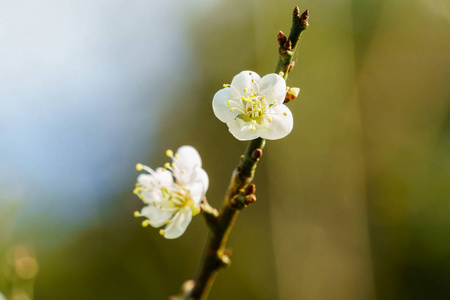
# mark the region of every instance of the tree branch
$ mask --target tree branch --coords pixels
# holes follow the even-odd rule
[[[227,266],[231,263],[229,256],[232,253],[226,248],[226,243],[239,211],[246,207],[255,201],[255,186],[250,184],[253,179],[257,164],[262,155],[262,150],[265,144],[265,140],[261,138],[250,141],[245,152],[233,173],[227,193],[221,210],[219,214],[207,204],[206,199],[204,199],[203,214],[208,225],[211,230],[203,256],[199,271],[193,285],[192,281],[188,281],[184,284],[180,295],[170,299],[188,300],[206,300],[210,290],[217,274],[220,269]],[[292,25],[290,33],[288,38],[280,31],[278,35],[279,49],[279,56],[276,73],[284,72],[283,79],[287,79],[289,73],[293,67],[293,56],[301,34],[308,26],[308,9],[301,15],[299,15],[299,8],[295,7],[293,14]]]

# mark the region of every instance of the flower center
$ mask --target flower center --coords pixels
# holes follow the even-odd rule
[[[184,188],[183,188],[176,184],[175,183],[170,190],[166,188],[165,187],[161,188],[162,195],[168,205],[171,207],[179,209],[184,207],[187,206],[192,206],[193,204],[193,200],[191,199],[189,191],[188,191]]]
[[[258,95],[260,94],[254,93],[252,93],[247,97],[242,96],[241,99],[243,101],[245,109],[245,114],[250,118],[254,120],[258,119],[263,115],[266,113],[267,107],[267,103],[265,99],[267,97],[263,96]]]

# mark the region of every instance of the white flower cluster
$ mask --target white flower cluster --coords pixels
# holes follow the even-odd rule
[[[156,228],[160,228],[160,234],[169,239],[173,239],[182,235],[191,221],[193,216],[200,212],[200,204],[208,188],[209,181],[208,176],[202,168],[201,159],[196,149],[191,146],[181,146],[174,155],[170,149],[166,153],[174,162],[165,164],[164,168],[153,169],[139,163],[136,167],[138,171],[144,170],[148,173],[139,175],[134,192],[146,204],[140,212],[136,211],[134,216],[147,218],[141,223],[145,227],[149,225]],[[239,140],[252,140],[259,137],[273,140],[282,138],[289,134],[293,127],[293,118],[289,109],[283,104],[286,98],[290,100],[294,99],[298,93],[298,89],[290,89],[287,97],[286,81],[278,74],[269,74],[261,78],[257,73],[250,71],[243,71],[234,77],[231,83],[226,85],[216,93],[213,99],[213,109],[216,116],[228,125],[229,131]]]
[[[145,165],[139,164],[136,167],[138,171],[144,170],[149,173],[139,175],[134,193],[139,196],[146,205],[140,212],[135,212],[136,217],[142,216],[148,218],[142,223],[144,227],[150,225],[155,228],[164,227],[164,229],[160,229],[160,234],[169,239],[173,239],[182,235],[191,221],[193,215],[196,215],[200,210],[199,205],[208,188],[209,182],[207,174],[202,168],[201,159],[196,149],[191,146],[182,146],[177,151],[175,156],[171,150],[167,150],[167,155],[173,159],[172,164],[166,163],[165,167],[154,170]]]

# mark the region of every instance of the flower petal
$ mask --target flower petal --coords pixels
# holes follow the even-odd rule
[[[280,139],[288,135],[291,131],[293,127],[293,117],[291,112],[286,105],[279,105],[272,109],[271,115],[267,116],[272,119],[269,126],[265,126],[263,131],[261,137],[266,139],[273,140]]]
[[[152,205],[148,205],[144,207],[143,207],[141,211],[141,216],[147,217],[152,227],[157,228],[162,226],[166,224],[166,222],[170,220],[176,211],[176,209],[170,210],[164,209],[160,209],[159,207]]]
[[[141,191],[141,195],[143,196],[142,201],[147,204],[150,203],[160,203],[162,200],[163,199],[162,194],[160,189],[156,189],[148,190],[145,189]]]
[[[173,181],[173,176],[172,172],[160,167],[155,170],[155,176],[161,185],[164,186],[172,184],[174,180]]]
[[[173,177],[171,172],[166,170],[162,168],[159,168],[151,174],[140,174],[137,179],[138,183],[150,189],[157,188],[164,186],[171,185],[173,182]]]
[[[244,106],[241,100],[240,101],[240,96],[237,92],[235,88],[231,87],[227,87],[218,91],[214,96],[213,101],[213,109],[214,113],[218,119],[226,123],[236,118],[236,116],[240,113],[236,110],[230,111],[231,108],[238,106],[239,109],[243,110]],[[228,101],[233,101],[229,106]]]
[[[174,168],[173,172],[176,179],[182,186],[189,184],[195,177],[194,171],[202,165],[200,156],[198,152],[195,148],[191,146],[187,145],[180,147],[177,151],[173,160]]]
[[[207,173],[202,169],[198,168],[195,173],[195,178],[191,184],[187,185],[186,184],[186,189],[189,190],[191,198],[193,199],[195,204],[196,204],[200,203],[207,190],[208,190],[209,180]]]
[[[232,83],[231,81],[231,86],[235,88],[239,94],[244,96],[247,97],[252,89],[257,93],[259,91],[257,83],[262,78],[255,72],[246,70],[241,72],[233,78]],[[243,91],[246,89],[246,92]]]
[[[192,219],[192,212],[190,208],[185,208],[180,210],[179,210],[172,219],[170,224],[164,229],[164,237],[168,239],[173,239],[177,238],[183,234],[186,230],[188,226]]]
[[[250,128],[251,123],[245,121],[240,118],[237,118],[237,119],[227,123],[230,133],[236,138],[241,141],[252,140],[259,137],[261,132],[259,131],[257,126],[256,131],[252,131]]]
[[[274,73],[263,76],[264,77],[258,82],[260,90],[260,95],[265,95],[269,102],[276,100],[278,104],[283,104],[286,94],[286,83],[283,77]]]

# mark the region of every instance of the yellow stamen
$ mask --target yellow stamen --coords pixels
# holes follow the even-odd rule
[[[160,229],[159,232],[159,234],[163,236],[165,231],[162,229]]]
[[[279,74],[280,76],[284,76],[284,72],[280,72]]]
[[[171,223],[170,220],[168,220],[165,222],[167,226],[168,225]]]
[[[167,169],[171,168],[170,167],[170,162],[169,164],[168,162],[164,164],[164,168]]]
[[[137,163],[139,164],[136,164],[136,170],[138,171],[142,171],[142,167],[143,167],[141,163]]]
[[[287,116],[287,113],[285,112],[282,114],[285,116]]]
[[[248,90],[249,89],[245,88],[244,87],[243,92],[247,92]]]
[[[148,227],[149,224],[150,226],[150,224],[149,220],[145,220],[143,221],[142,221],[141,225],[143,226],[141,227],[145,227],[143,228]]]
[[[137,217],[135,218],[140,217],[140,212],[139,211],[135,211],[134,213],[134,217]]]
[[[169,150],[166,151],[166,155],[169,157],[173,157],[173,151],[169,149]]]
[[[272,119],[270,118],[269,117],[268,122],[272,122]]]
[[[231,105],[231,101],[227,101],[227,105]]]

